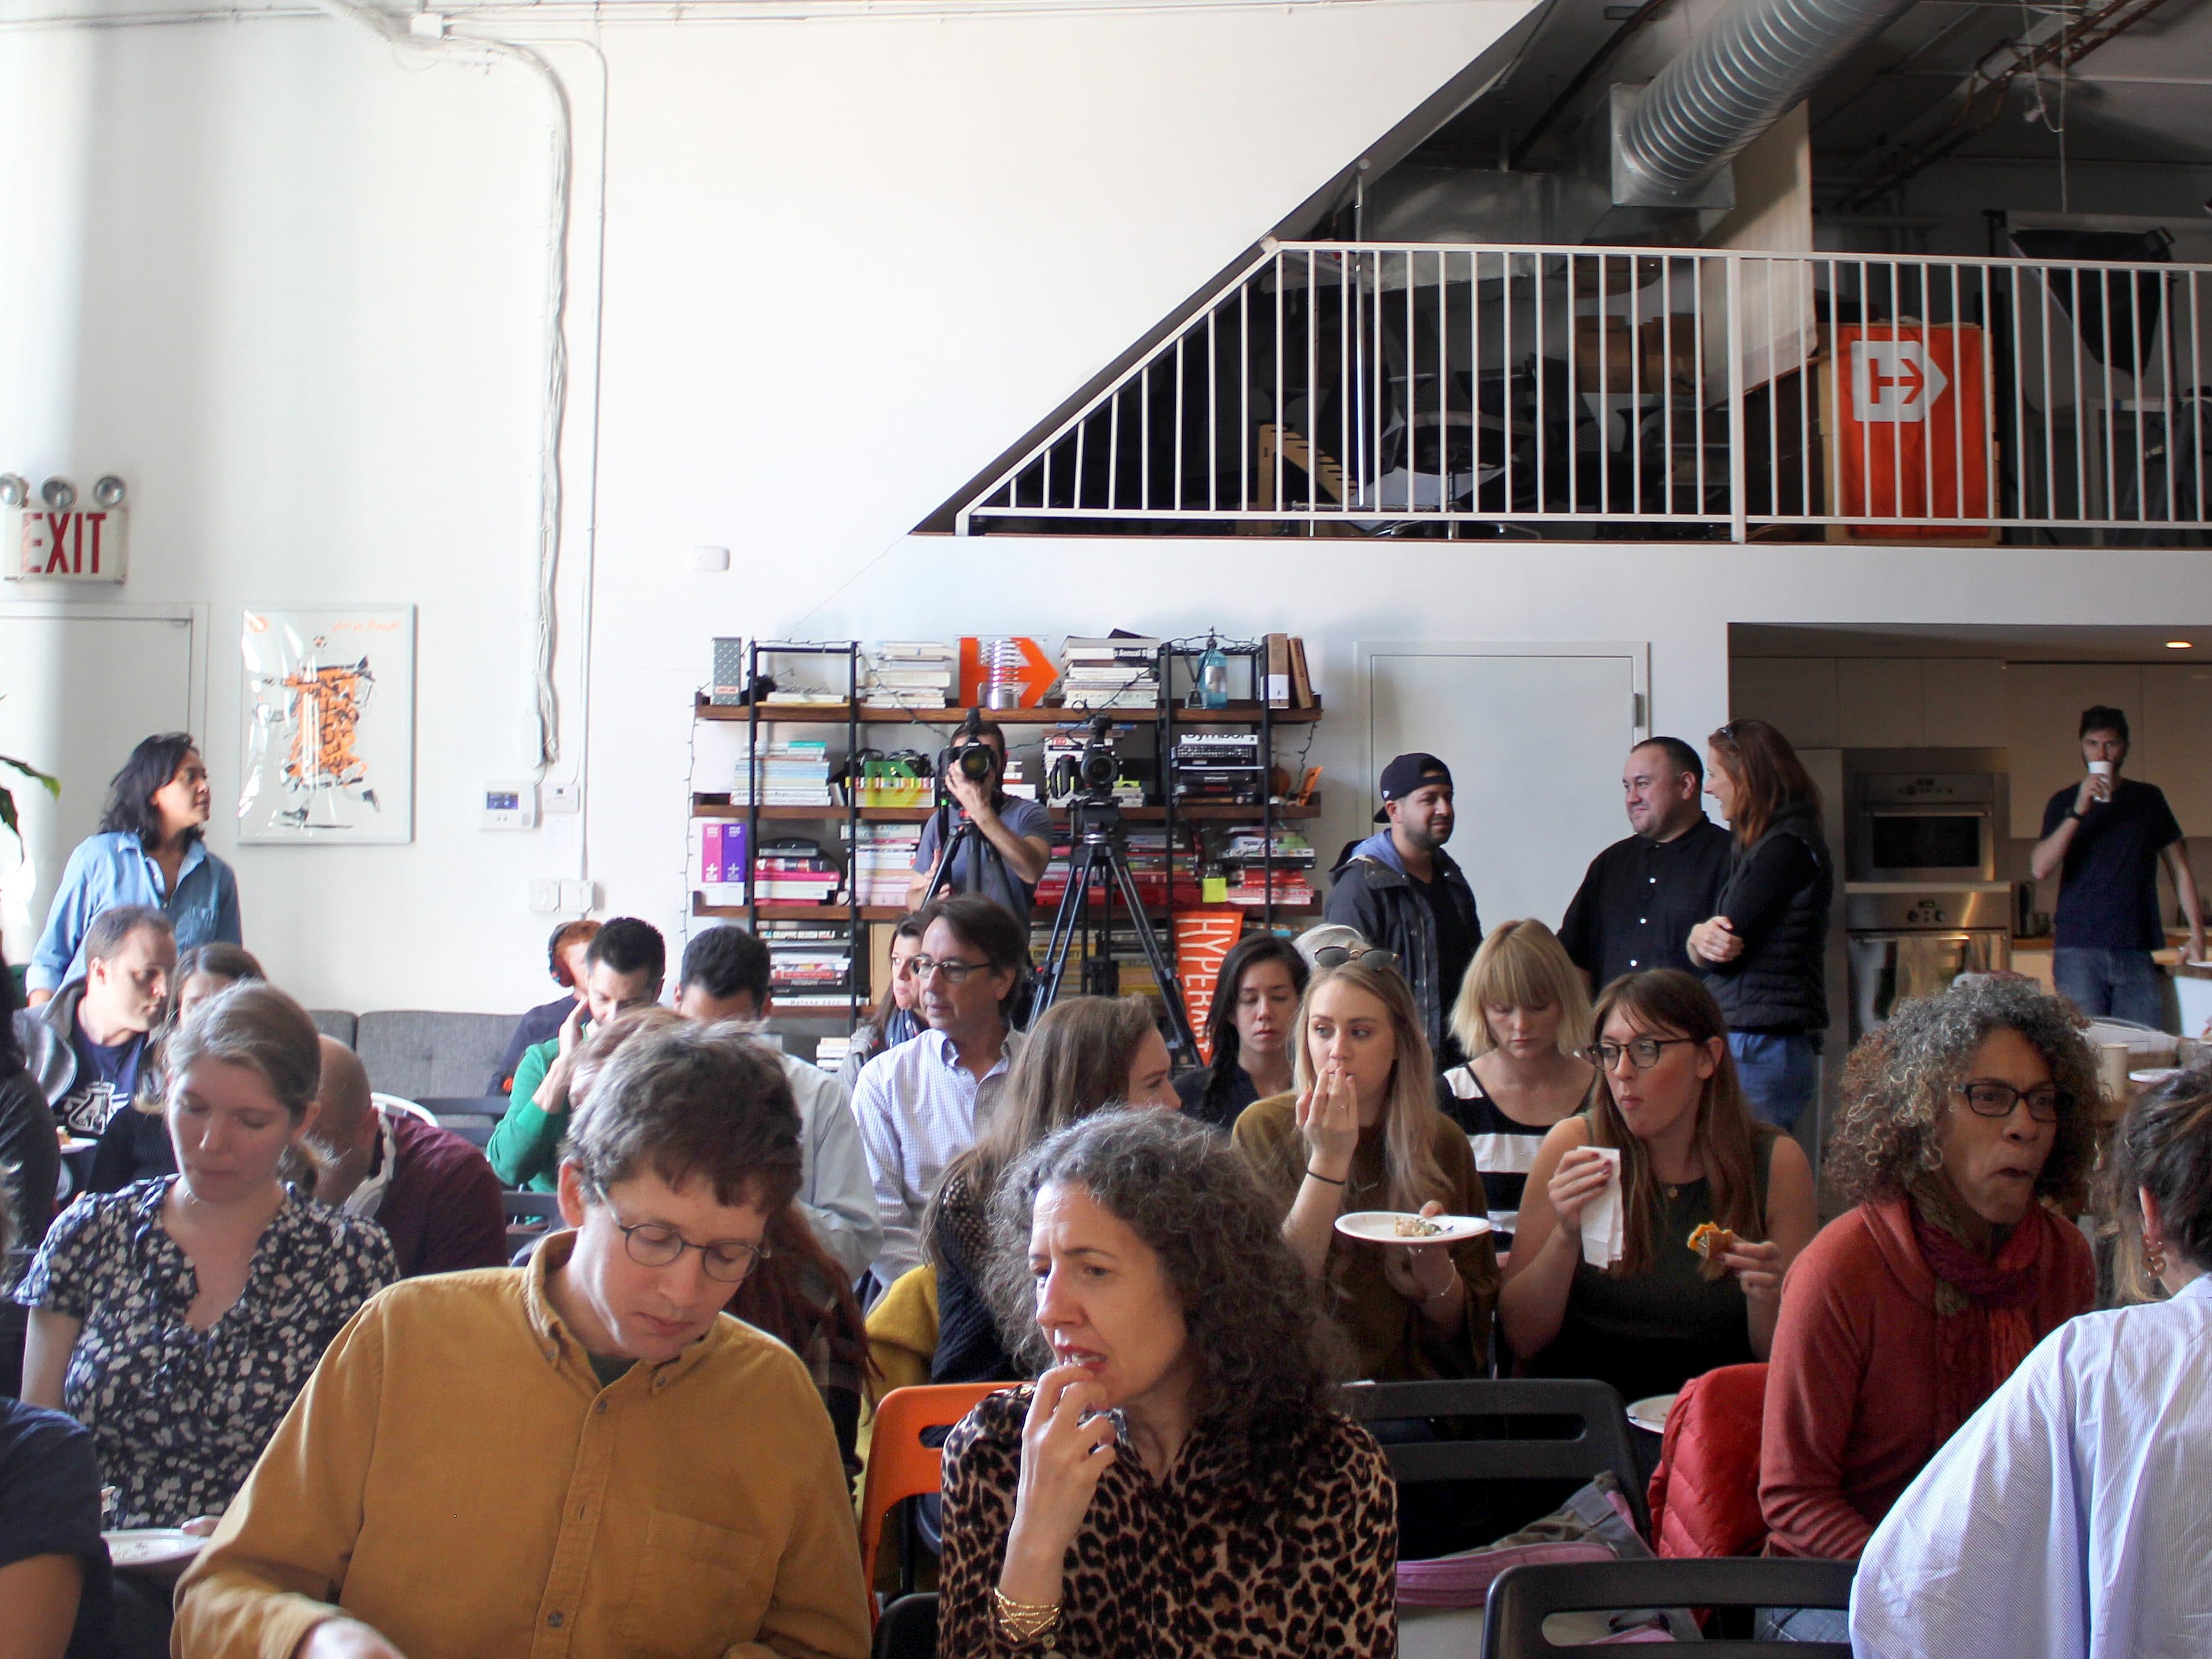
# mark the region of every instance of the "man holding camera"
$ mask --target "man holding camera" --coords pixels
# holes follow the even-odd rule
[[[1006,796],[1000,787],[1006,767],[1006,740],[1000,726],[972,711],[947,750],[941,772],[945,793],[977,834],[963,837],[955,852],[949,887],[952,892],[974,892],[996,902],[1025,921],[1031,915],[1035,889],[1050,860],[1052,828],[1049,810],[1039,801]],[[946,813],[940,809],[923,825],[907,894],[908,908],[918,908],[935,876],[943,850]]]

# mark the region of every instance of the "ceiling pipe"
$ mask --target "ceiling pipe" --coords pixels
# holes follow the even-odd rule
[[[1909,9],[1914,0],[1740,0],[1638,94],[1617,99],[1613,118],[1615,204],[1656,207],[1697,201],[1729,162],[1856,51]]]

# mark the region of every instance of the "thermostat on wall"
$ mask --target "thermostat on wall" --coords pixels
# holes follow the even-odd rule
[[[518,830],[533,828],[538,822],[538,801],[536,784],[526,781],[489,781],[484,787],[480,827],[489,830]]]

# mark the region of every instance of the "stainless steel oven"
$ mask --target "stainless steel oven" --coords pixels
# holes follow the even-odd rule
[[[2008,968],[2014,891],[2007,884],[1990,883],[1936,886],[1902,883],[1847,884],[1845,899],[1852,1041],[1884,1022],[1899,1001],[1942,992],[1962,973],[2000,971]]]
[[[1846,836],[1847,878],[1853,882],[1945,884],[1985,883],[1996,878],[1997,780],[1989,774],[1873,774],[1858,775]]]

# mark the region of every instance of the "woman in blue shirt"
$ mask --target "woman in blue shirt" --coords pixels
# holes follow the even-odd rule
[[[202,835],[212,805],[207,769],[191,737],[173,732],[144,738],[113,779],[99,832],[79,844],[70,856],[26,975],[30,1003],[36,1006],[85,970],[82,948],[86,931],[99,912],[117,905],[146,905],[161,909],[172,919],[179,951],[213,942],[242,943],[236,880],[230,866],[206,849]]]

